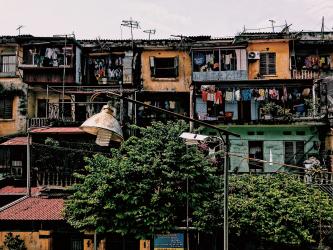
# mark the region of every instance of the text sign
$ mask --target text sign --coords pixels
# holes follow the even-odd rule
[[[175,233],[177,234],[159,234],[154,236],[154,250],[184,250],[184,234],[180,233]]]

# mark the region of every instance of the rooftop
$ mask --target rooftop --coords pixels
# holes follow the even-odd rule
[[[48,127],[46,128],[40,128],[32,129],[30,132],[30,133],[43,134],[43,133],[48,134],[46,133],[53,134],[84,134],[85,132],[78,127]]]
[[[12,138],[0,144],[0,145],[9,146],[25,145],[27,145],[27,137],[14,137],[16,138]]]
[[[18,187],[10,186],[6,186],[2,188],[0,188],[0,195],[15,195],[26,194],[27,192],[27,191],[26,187]],[[34,194],[39,192],[39,189],[37,187],[33,187],[32,189],[31,187],[31,193]]]
[[[62,211],[64,207],[64,200],[58,198],[54,199],[34,197],[28,197],[16,203],[14,202],[12,206],[10,206],[2,211],[0,211],[0,221],[33,221],[31,220],[38,221],[57,221],[64,220],[62,215]]]

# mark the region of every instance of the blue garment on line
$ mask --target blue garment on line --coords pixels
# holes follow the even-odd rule
[[[243,101],[250,101],[251,99],[251,95],[252,97],[251,93],[251,89],[245,89],[241,90],[241,96]]]

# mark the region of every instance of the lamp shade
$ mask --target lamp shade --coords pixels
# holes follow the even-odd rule
[[[80,127],[83,131],[97,136],[96,140],[96,144],[103,146],[108,146],[111,140],[112,141],[123,142],[123,134],[119,123],[113,115],[113,111],[108,105],[104,105],[99,113],[94,115],[85,121]]]

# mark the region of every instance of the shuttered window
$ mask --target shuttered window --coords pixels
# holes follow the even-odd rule
[[[263,75],[275,75],[276,73],[276,53],[261,53],[260,56],[260,74]]]
[[[7,97],[3,97],[5,98],[0,98],[0,119],[12,119],[13,100],[13,98]]]
[[[284,151],[285,163],[288,164],[297,165],[301,165],[304,159],[304,141],[286,141],[284,144]]]
[[[178,57],[164,58],[150,57],[150,61],[151,75],[152,77],[161,78],[173,78],[178,77]]]
[[[0,71],[4,73],[11,73],[16,71],[16,56],[14,55],[4,55],[0,57],[0,65],[1,63]]]

